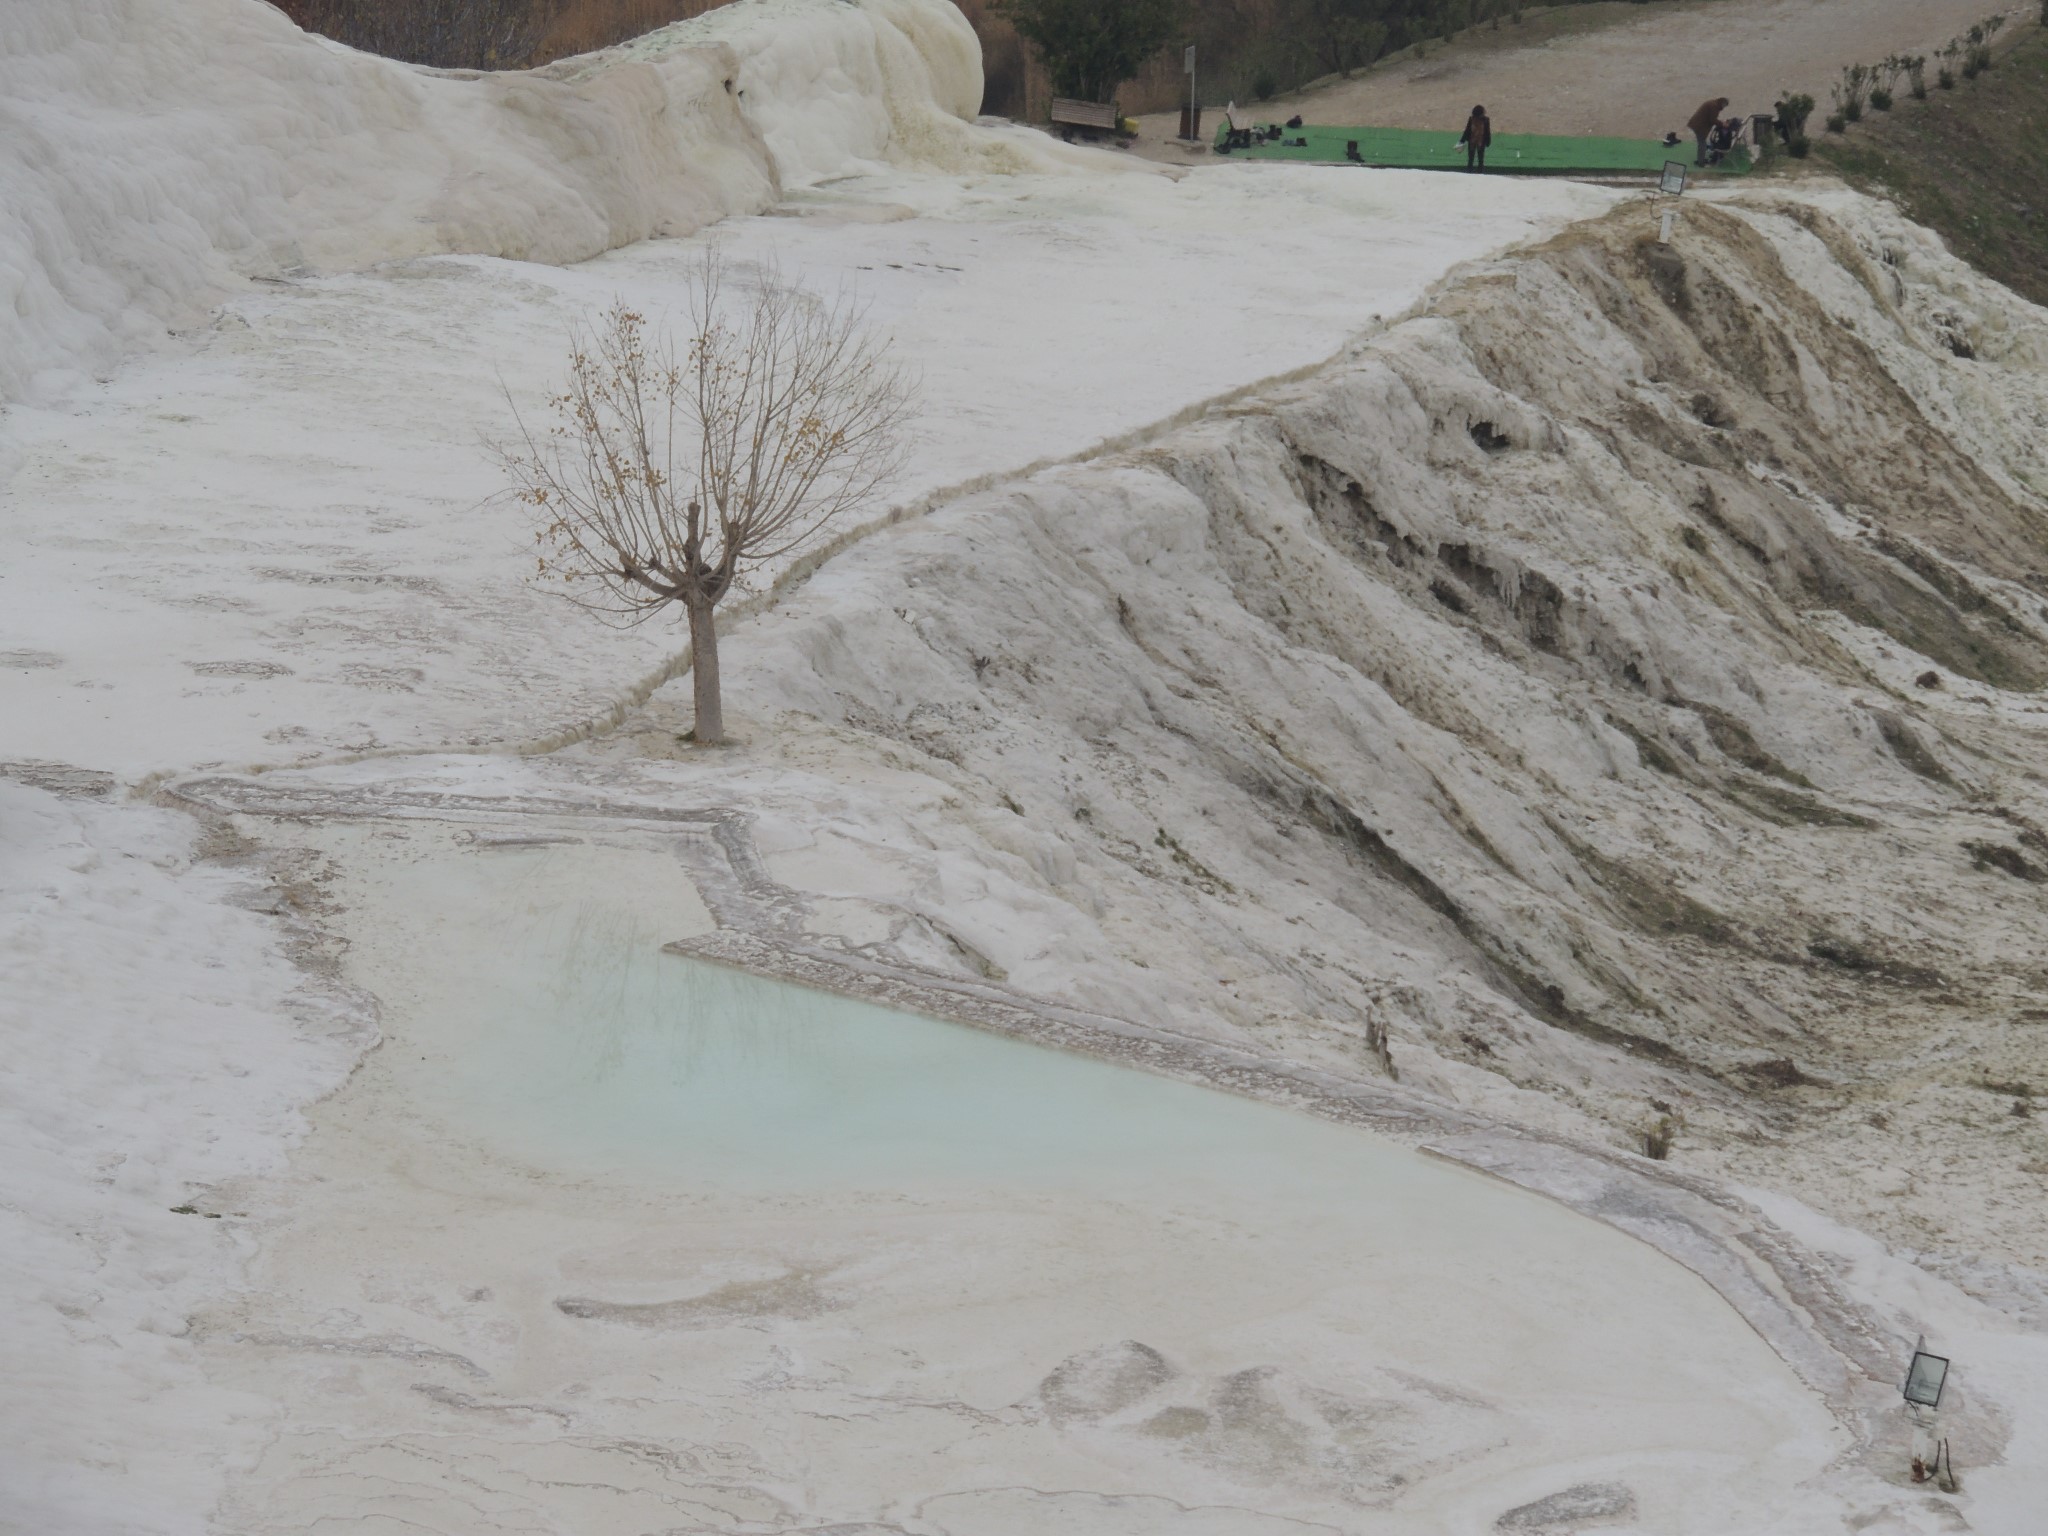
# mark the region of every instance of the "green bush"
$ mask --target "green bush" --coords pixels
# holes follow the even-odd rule
[[[1893,98],[1891,92],[1880,87],[1872,90],[1870,94],[1869,101],[1872,108],[1879,111],[1891,111],[1893,104]]]
[[[1857,64],[1843,68],[1839,80],[1830,88],[1836,113],[1850,123],[1860,121],[1865,101],[1874,80],[1875,72],[1869,65]]]
[[[1830,113],[1826,121],[1826,128],[1829,133],[1840,134],[1845,132],[1848,120],[1844,113],[1840,112]]]
[[[1810,141],[1803,133],[1791,139],[1787,147],[1790,154],[1795,158],[1803,159],[1809,155],[1811,147]]]
[[[1945,65],[1939,71],[1937,77],[1938,88],[1942,90],[1953,90],[1956,84],[1955,74]]]
[[[1806,93],[1785,96],[1776,104],[1777,112],[1776,126],[1780,136],[1788,143],[1804,138],[1806,125],[1815,107],[1815,99]]]
[[[1175,0],[1115,0],[1107,5],[1097,0],[997,0],[994,10],[1008,20],[1039,55],[1057,95],[1098,102],[1109,101],[1120,84],[1136,76],[1142,65],[1178,31],[1179,13]]]

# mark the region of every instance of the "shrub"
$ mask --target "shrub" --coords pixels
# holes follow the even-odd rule
[[[1974,78],[1993,66],[1993,55],[1988,45],[1980,43],[1972,46],[1966,54],[1963,69],[1964,78]]]
[[[1788,145],[1788,152],[1795,158],[1806,158],[1810,152],[1810,141],[1803,133],[1791,139]]]
[[[1937,87],[1942,90],[1953,90],[1956,83],[1955,75],[1948,67],[1944,66],[1938,71],[1937,80]]]
[[[1643,1152],[1646,1157],[1653,1160],[1667,1160],[1675,1139],[1678,1128],[1672,1116],[1666,1115],[1661,1117],[1642,1133]]]
[[[1786,96],[1777,103],[1777,128],[1780,135],[1788,144],[1805,137],[1806,124],[1815,106],[1814,97],[1804,94]]]
[[[1252,83],[1252,90],[1256,99],[1261,102],[1269,101],[1278,92],[1278,84],[1271,72],[1261,72]]]
[[[1840,79],[1830,88],[1836,113],[1850,123],[1860,121],[1864,105],[1876,73],[1870,66],[1858,64],[1843,68]]]
[[[1845,132],[1848,120],[1842,112],[1833,112],[1826,118],[1826,129],[1829,133],[1840,134]]]
[[[1179,11],[1173,0],[1127,0],[1106,7],[1091,0],[998,0],[994,11],[1008,20],[1040,56],[1056,94],[1096,102],[1109,101],[1120,83],[1131,78],[1178,31]]]
[[[1927,89],[1925,77],[1925,68],[1927,61],[1925,56],[1913,56],[1904,60],[1905,69],[1908,77],[1911,95],[1917,100],[1925,100],[1927,96]],[[2048,5],[2048,0],[2043,0],[2044,5]]]
[[[1869,97],[1870,104],[1876,111],[1891,111],[1893,104],[1893,97],[1889,90],[1880,87],[1872,90]]]

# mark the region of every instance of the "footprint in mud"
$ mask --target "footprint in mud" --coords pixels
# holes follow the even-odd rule
[[[384,692],[415,692],[417,685],[425,680],[422,669],[411,667],[387,667],[352,663],[343,666],[336,681],[351,687]]]
[[[1067,1358],[1042,1380],[1038,1393],[1050,1417],[1056,1422],[1068,1420],[1099,1420],[1130,1407],[1178,1375],[1156,1348],[1128,1340]]]
[[[817,1272],[795,1269],[765,1280],[735,1281],[699,1296],[653,1303],[610,1302],[594,1298],[558,1297],[554,1306],[567,1316],[659,1330],[688,1330],[742,1325],[770,1319],[805,1319],[846,1306],[847,1300],[830,1296],[819,1287]]]
[[[188,668],[197,675],[211,677],[232,677],[264,679],[292,675],[292,669],[280,663],[265,661],[208,661],[210,662],[187,662]]]
[[[1153,1347],[1129,1339],[1067,1358],[1042,1380],[1038,1394],[1052,1422],[1071,1429],[1103,1428],[1139,1434],[1170,1451],[1241,1479],[1316,1489],[1359,1502],[1375,1501],[1505,1443],[1498,1409],[1482,1398],[1404,1373],[1389,1374],[1398,1395],[1354,1396],[1267,1366],[1254,1366],[1207,1381],[1186,1378]]]
[[[1633,1494],[1623,1485],[1611,1483],[1589,1483],[1574,1486],[1506,1512],[1495,1521],[1495,1530],[1506,1533],[1537,1532],[1560,1536],[1597,1524],[1632,1518],[1637,1512]]]

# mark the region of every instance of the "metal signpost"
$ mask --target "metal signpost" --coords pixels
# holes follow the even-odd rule
[[[1917,1346],[1901,1390],[1915,1425],[1912,1465],[1913,1480],[1920,1484],[1933,1479],[1942,1490],[1953,1493],[1958,1487],[1945,1438],[1939,1436],[1938,1410],[1951,1361]]]
[[[1190,43],[1184,50],[1184,73],[1187,78],[1187,104],[1183,110],[1181,138],[1185,141],[1198,141],[1200,137],[1200,110],[1196,93],[1196,47]]]
[[[1671,196],[1681,195],[1685,189],[1688,170],[1682,162],[1668,160],[1664,163],[1660,183],[1660,191]],[[1658,240],[1660,244],[1669,245],[1676,216],[1676,207],[1666,207],[1662,212]]]

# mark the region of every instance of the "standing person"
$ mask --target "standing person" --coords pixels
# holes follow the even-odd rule
[[[1483,105],[1475,105],[1458,142],[1467,149],[1468,171],[1485,169],[1485,152],[1491,141],[1491,127],[1490,120]]]
[[[1688,121],[1687,126],[1694,134],[1696,139],[1696,165],[1705,166],[1707,162],[1708,137],[1718,124],[1721,112],[1729,105],[1729,98],[1716,98],[1702,104]]]

